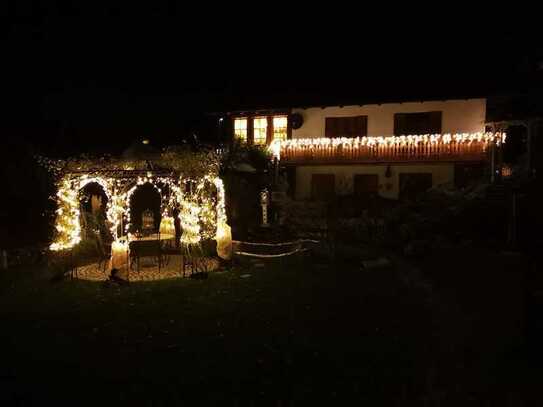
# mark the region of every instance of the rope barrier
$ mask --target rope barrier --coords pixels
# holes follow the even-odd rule
[[[299,248],[292,251],[284,253],[272,255],[260,254],[256,254],[245,252],[236,251],[234,254],[239,255],[251,257],[262,258],[275,258],[289,256],[296,253],[301,252],[307,251],[309,249],[305,248]]]
[[[269,246],[276,247],[289,245],[298,244],[306,242],[313,243],[318,243],[321,241],[309,239],[301,239],[299,240],[290,242],[272,243],[266,243],[246,242],[242,241],[232,240],[232,243],[241,244],[252,246]]]

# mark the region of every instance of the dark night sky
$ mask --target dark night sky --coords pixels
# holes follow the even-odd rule
[[[6,72],[2,76],[3,97],[8,107],[3,133],[25,138],[39,148],[91,151],[121,149],[134,139],[148,137],[160,143],[175,142],[195,128],[201,128],[206,112],[255,107],[288,107],[294,105],[336,103],[340,104],[452,96],[477,96],[505,90],[522,90],[533,87],[533,75],[537,74],[536,61],[542,57],[533,37],[526,33],[507,34],[489,30],[483,36],[473,32],[447,37],[424,29],[417,35],[407,31],[378,30],[368,26],[345,24],[336,29],[326,24],[303,28],[299,19],[286,15],[280,30],[262,30],[263,20],[257,20],[258,26],[233,24],[219,11],[207,13],[202,21],[197,21],[189,10],[174,7],[125,11],[116,7],[78,6],[61,7],[44,3],[19,1],[3,15],[8,16],[4,26]],[[288,31],[284,27],[298,27]]]

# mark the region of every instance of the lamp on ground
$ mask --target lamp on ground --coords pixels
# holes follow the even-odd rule
[[[128,241],[124,240],[118,240],[113,242],[111,248],[111,268],[121,269],[123,267],[128,264]]]

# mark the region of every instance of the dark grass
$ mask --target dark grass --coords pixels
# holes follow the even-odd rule
[[[436,306],[436,295],[403,265],[392,269],[361,272],[358,264],[325,264],[308,257],[271,262],[260,268],[248,260],[224,272],[212,273],[204,280],[182,279],[149,283],[132,283],[127,287],[105,287],[98,283],[79,281],[49,282],[45,270],[20,270],[7,272],[0,276],[0,316],[2,322],[0,384],[4,405],[90,404],[119,405],[178,405],[185,401],[192,405],[301,405],[317,402],[369,402],[373,405],[417,405],[440,397],[438,388],[452,391],[449,383],[437,383],[435,370],[448,371],[448,366],[440,366],[444,346],[442,308]],[[437,375],[444,381],[447,375]]]

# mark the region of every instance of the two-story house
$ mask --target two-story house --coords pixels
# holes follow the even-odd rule
[[[476,174],[481,175],[485,167],[490,165],[497,160],[496,147],[504,141],[503,133],[485,133],[486,98],[451,100],[294,108],[285,110],[230,112],[233,136],[252,144],[269,145],[279,159],[281,167],[287,170],[290,195],[297,200],[310,199],[326,199],[338,194],[374,194],[393,199],[414,195],[433,186],[450,183],[463,186],[469,176]]]

